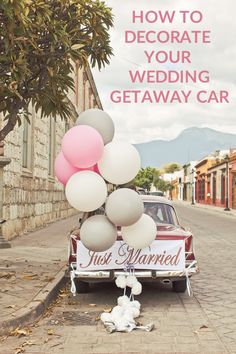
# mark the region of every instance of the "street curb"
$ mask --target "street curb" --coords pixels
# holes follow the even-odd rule
[[[65,275],[65,272],[68,266],[63,266],[56,275],[52,282],[49,283],[41,289],[33,299],[29,303],[18,310],[14,314],[14,318],[8,319],[0,322],[0,335],[6,334],[18,327],[22,327],[23,326],[31,323],[37,319],[46,309],[51,302],[55,299],[59,292],[62,287],[67,283],[68,279]]]

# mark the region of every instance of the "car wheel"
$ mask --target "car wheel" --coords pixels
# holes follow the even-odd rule
[[[184,293],[186,291],[187,285],[186,278],[181,280],[175,281],[173,281],[172,284],[173,291],[179,293]]]
[[[77,294],[78,293],[87,293],[89,290],[89,283],[82,281],[76,278],[74,280]]]

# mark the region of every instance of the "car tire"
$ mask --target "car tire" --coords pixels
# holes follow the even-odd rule
[[[186,291],[187,287],[187,283],[186,278],[181,280],[175,281],[173,281],[172,284],[172,288],[174,292],[180,293],[184,293]]]
[[[87,293],[89,290],[89,283],[79,280],[80,279],[75,278],[74,281],[76,289],[76,291],[78,294],[81,293]]]

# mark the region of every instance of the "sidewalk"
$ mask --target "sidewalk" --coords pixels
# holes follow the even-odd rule
[[[34,320],[41,315],[44,310],[55,297],[60,289],[66,281],[64,277],[67,259],[67,234],[73,227],[77,225],[77,215],[51,224],[46,227],[31,233],[18,237],[11,242],[12,248],[8,249],[0,249],[0,335],[14,328],[19,327]]]
[[[180,205],[189,206],[187,207],[193,208],[204,209],[214,213],[220,213],[221,215],[225,215],[232,216],[236,217],[236,209],[230,209],[230,211],[225,211],[224,208],[210,205],[198,203],[196,203],[193,205],[188,201],[177,200],[173,200],[173,203],[177,205],[179,204]]]

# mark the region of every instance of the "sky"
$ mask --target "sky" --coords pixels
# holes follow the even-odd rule
[[[115,136],[117,140],[133,143],[140,143],[158,139],[168,140],[175,139],[183,129],[195,126],[200,127],[207,127],[221,131],[236,134],[236,23],[234,14],[236,13],[236,0],[190,0],[128,0],[124,1],[114,0],[105,0],[106,4],[112,8],[115,17],[114,27],[110,32],[114,55],[111,59],[110,65],[100,71],[93,69],[93,74],[104,109],[111,117],[115,124]],[[139,31],[174,31],[210,30],[211,43],[204,44],[200,43],[195,44],[125,43],[125,34],[126,30]],[[179,72],[183,70],[194,71],[208,70],[210,74],[210,83],[161,83],[131,83],[129,70],[162,70],[166,71],[170,70]],[[176,91],[192,91],[188,103],[115,103],[111,101],[110,95],[113,90],[123,91],[132,90],[151,91],[163,91],[170,90],[170,94]],[[190,51],[190,63],[159,63],[155,60],[148,64],[147,57],[144,53],[145,49],[148,53],[162,51]],[[161,23],[159,13],[155,23],[132,23],[132,13],[135,9],[137,15],[141,11],[145,14],[151,11],[175,11],[175,16],[172,23]],[[214,90],[218,97],[221,90],[229,91],[229,103],[218,103],[201,104],[195,99],[196,93],[201,90],[205,90],[209,93]],[[194,23],[188,20],[184,25],[179,11],[200,11],[203,16],[201,23]],[[193,19],[197,20],[198,13],[195,13]]]

